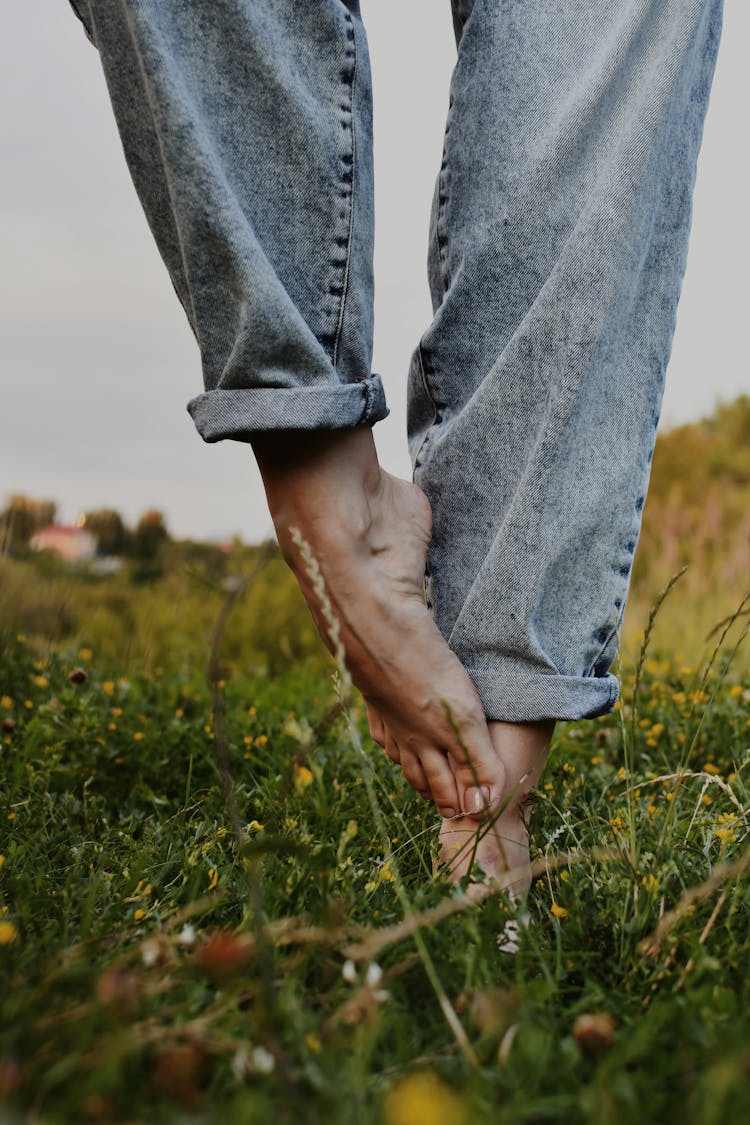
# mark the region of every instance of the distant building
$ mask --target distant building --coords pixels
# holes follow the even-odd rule
[[[66,561],[86,561],[95,558],[97,547],[97,540],[95,535],[81,527],[52,524],[39,529],[31,536],[30,545],[34,550],[47,550],[53,552]]]

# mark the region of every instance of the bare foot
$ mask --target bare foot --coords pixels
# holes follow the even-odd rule
[[[480,822],[470,816],[461,816],[443,822],[440,829],[438,867],[447,867],[451,881],[457,882],[477,866],[481,871],[478,882],[469,886],[468,894],[490,881],[508,889],[516,900],[524,899],[530,885],[530,864],[528,831],[524,805],[530,790],[537,784],[545,763],[554,726],[553,722],[518,724],[490,722],[488,728],[504,776],[503,807],[499,813]]]
[[[495,807],[503,787],[502,765],[493,747],[481,703],[464,668],[443,639],[423,601],[423,574],[431,533],[431,509],[419,487],[389,475],[379,467],[370,428],[263,435],[253,441],[281,551],[296,576],[323,640],[331,647],[330,631],[321,613],[320,603],[291,531],[297,527],[319,565],[339,628],[348,670],[369,706],[373,736],[401,766],[408,782],[426,798],[434,800],[443,817]]]

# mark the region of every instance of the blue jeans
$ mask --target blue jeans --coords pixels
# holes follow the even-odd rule
[[[427,574],[428,598],[440,630],[471,676],[490,720],[519,721],[599,715],[613,708],[619,684],[610,671],[630,581],[687,251],[696,163],[721,29],[722,0],[452,0],[458,55],[452,78],[443,156],[432,206],[428,271],[435,316],[414,351],[409,373],[408,436],[416,479],[433,505],[434,533]],[[205,388],[187,406],[204,441],[249,440],[259,431],[370,426],[388,413],[381,378],[371,370],[373,317],[373,188],[371,87],[366,36],[356,0],[71,0],[100,56],[128,164],[146,216],[200,348]]]

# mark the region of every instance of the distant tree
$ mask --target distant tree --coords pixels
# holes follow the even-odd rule
[[[128,545],[129,533],[120,515],[116,510],[108,508],[101,508],[84,513],[84,528],[90,531],[97,537],[98,549],[99,553],[105,555],[121,555],[127,551]]]
[[[25,547],[36,530],[53,522],[56,514],[56,502],[49,500],[36,500],[21,494],[12,494],[9,499],[8,503],[0,518],[0,539],[15,548]]]
[[[132,537],[131,552],[135,559],[142,562],[152,562],[156,560],[164,543],[169,539],[169,535],[163,514],[155,509],[150,509],[140,517]]]

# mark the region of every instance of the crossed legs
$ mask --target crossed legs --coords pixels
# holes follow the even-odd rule
[[[458,877],[467,868],[462,842],[503,801],[507,807],[476,853],[486,872],[497,876],[527,854],[521,800],[541,770],[555,720],[604,714],[615,702],[618,684],[610,672],[640,524],[687,246],[693,180],[720,29],[722,0],[570,0],[554,5],[508,5],[495,0],[453,0],[459,58],[453,75],[444,153],[431,213],[429,273],[435,317],[416,347],[409,375],[409,437],[415,484],[396,480],[377,465],[370,427],[386,414],[382,382],[371,370],[373,197],[371,93],[366,39],[357,0],[324,0],[302,6],[289,0],[223,0],[185,5],[175,0],[74,0],[100,55],[128,165],[157,243],[200,348],[205,390],[187,405],[203,439],[251,442],[261,469],[279,541],[324,634],[318,603],[294,548],[292,528],[300,530],[319,562],[338,619],[352,677],[367,701],[373,737],[444,816],[441,853]]]

